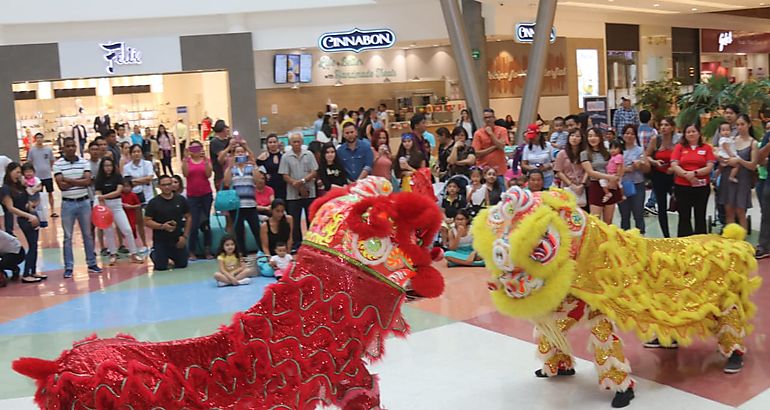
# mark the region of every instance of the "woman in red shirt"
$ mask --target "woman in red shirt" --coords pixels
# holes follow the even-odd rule
[[[660,133],[652,137],[646,149],[646,154],[652,167],[650,175],[654,194],[655,192],[658,211],[659,226],[664,237],[669,238],[670,236],[667,213],[668,205],[668,198],[673,192],[674,181],[673,180],[673,171],[670,167],[670,162],[675,142],[674,137],[674,133],[676,125],[673,117],[665,117],[660,123]]]
[[[671,158],[671,168],[675,175],[674,181],[679,215],[678,237],[684,237],[696,234],[707,234],[706,215],[706,210],[710,193],[710,175],[716,160],[711,145],[704,143],[699,128],[697,124],[689,124],[684,129],[684,138],[674,148]],[[695,227],[694,232],[691,220],[691,213],[694,209]]]

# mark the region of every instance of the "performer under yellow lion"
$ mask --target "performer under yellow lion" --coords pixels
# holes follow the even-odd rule
[[[534,321],[539,353],[545,365],[535,373],[539,377],[575,375],[572,353],[564,334],[576,324],[584,324],[590,327],[589,348],[593,354],[601,388],[615,391],[612,407],[626,407],[634,397],[634,380],[615,327],[634,332],[645,341],[657,337],[662,345],[670,345],[674,340],[683,345],[689,344],[694,336],[705,338],[716,337],[720,353],[728,359],[724,371],[734,373],[741,369],[746,348],[743,339],[752,328],[749,322],[757,309],[749,297],[761,285],[761,279],[755,276],[756,264],[753,247],[744,240],[746,230],[736,225],[728,225],[722,235],[700,235],[676,239],[646,239],[637,230],[625,231],[603,222],[579,209],[572,194],[559,189],[535,193],[514,186],[503,194],[499,204],[480,213],[473,222],[474,248],[486,261],[492,276],[488,284],[494,304],[503,314]]]

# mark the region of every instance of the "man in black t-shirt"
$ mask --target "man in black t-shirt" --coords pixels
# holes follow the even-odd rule
[[[224,174],[224,166],[226,162],[226,154],[222,154],[231,143],[231,139],[228,135],[229,129],[224,120],[216,120],[213,130],[215,132],[215,136],[210,139],[210,155],[213,168],[215,184],[215,190],[221,190],[221,184]]]
[[[153,249],[150,255],[156,271],[167,270],[169,258],[173,261],[176,268],[185,268],[188,263],[187,239],[191,229],[191,213],[186,199],[172,191],[172,178],[164,174],[159,179],[160,194],[148,202],[144,216],[145,225],[153,230]]]

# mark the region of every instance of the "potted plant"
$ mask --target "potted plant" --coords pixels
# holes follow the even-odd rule
[[[701,118],[702,134],[706,136],[714,135],[719,123],[723,121],[721,110],[727,105],[735,103],[742,111],[756,114],[763,104],[770,104],[770,80],[766,79],[749,81],[738,83],[731,83],[725,76],[714,76],[705,82],[695,85],[692,92],[682,95],[679,100],[679,106],[681,110],[677,119],[677,124],[690,124]],[[759,127],[755,131],[755,136],[761,136],[765,132]]]
[[[667,116],[671,115],[672,109],[680,92],[681,83],[671,78],[667,78],[662,80],[649,81],[638,87],[636,91],[637,105],[653,114],[653,118],[658,121]]]

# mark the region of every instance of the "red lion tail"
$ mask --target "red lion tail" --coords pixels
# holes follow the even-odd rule
[[[12,366],[13,370],[23,375],[42,382],[44,380],[58,371],[59,366],[57,362],[35,358],[25,357],[13,361]]]

